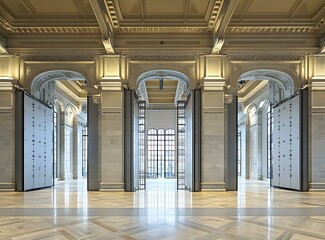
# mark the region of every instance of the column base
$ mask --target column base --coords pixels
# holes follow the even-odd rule
[[[201,183],[201,191],[226,191],[226,184],[223,182],[211,182],[207,183]]]
[[[325,192],[325,183],[309,183],[309,191],[318,191]]]
[[[117,191],[122,192],[120,191],[124,192],[125,191],[124,188],[124,183],[108,183],[102,182],[100,183],[100,187],[99,191]]]
[[[16,191],[15,187],[15,183],[0,183],[0,192],[11,192]]]

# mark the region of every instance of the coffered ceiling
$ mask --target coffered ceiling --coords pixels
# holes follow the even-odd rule
[[[157,32],[161,33],[168,32],[208,32],[212,31],[216,17],[212,13],[216,14],[221,5],[222,1],[202,0],[166,0],[162,1],[158,0],[114,0],[114,1],[105,1],[107,7],[108,13],[111,18],[115,32]]]
[[[225,54],[231,57],[238,57],[250,55],[295,55],[323,53],[325,44],[323,37],[325,33],[325,0],[170,0],[0,0],[0,53],[18,54],[26,60],[63,60],[67,59],[84,60],[91,60],[99,54],[114,54],[162,56],[170,55]],[[157,87],[158,79],[146,82],[149,102],[172,102],[178,89],[174,82],[161,91]]]
[[[147,92],[148,100],[147,102],[152,105],[153,104],[160,104],[173,105],[175,100],[178,81],[166,79],[162,81],[162,84],[160,79],[153,79],[145,82]]]
[[[320,49],[319,41],[325,32],[325,0],[177,0],[46,0],[0,0],[0,14],[1,32],[7,42],[7,50],[11,53],[28,51],[30,53],[42,47],[34,45],[41,43],[35,39],[42,39],[43,48],[48,47],[60,48],[65,47],[79,50],[88,54],[108,53],[147,54],[159,50],[160,54],[174,54],[176,49],[177,54],[202,53],[232,53],[232,47],[235,51],[246,46],[260,44],[273,47],[284,46],[295,48],[304,48],[317,53]],[[275,34],[280,37],[271,41],[263,41],[262,34]],[[58,39],[57,43],[48,39]]]

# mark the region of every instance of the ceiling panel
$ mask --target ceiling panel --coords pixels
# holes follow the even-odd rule
[[[82,2],[84,6],[85,12],[88,14],[86,15],[90,15],[94,16],[94,13],[92,8],[90,4],[90,1],[88,0],[82,0]]]
[[[155,15],[159,16],[166,15],[179,15],[183,17],[185,16],[185,0],[176,0],[178,1],[172,0],[144,0],[145,14],[148,15]]]
[[[290,11],[298,0],[271,0],[273,1],[267,0],[253,0],[249,6],[247,10],[248,13],[253,13],[257,14],[266,13],[278,13],[276,14],[283,13],[289,13]]]
[[[137,17],[141,18],[141,11],[139,3],[139,0],[120,0],[119,2],[118,0],[119,8],[121,11],[122,15],[124,19],[127,18],[132,18]]]
[[[21,1],[7,1],[1,0],[0,2],[1,6],[3,6],[8,12],[10,14],[14,17],[22,16],[27,15],[31,15],[31,13],[25,6]]]
[[[199,17],[197,16],[204,18],[206,15],[209,5],[210,0],[190,0],[188,8],[188,16],[191,17]]]
[[[73,0],[57,0],[53,1],[35,0],[29,0],[30,3],[35,10],[38,14],[60,14],[58,15],[67,14],[78,14],[80,13],[78,9]]]
[[[234,15],[239,15],[241,12],[243,8],[247,2],[247,0],[239,0],[237,3],[236,7],[234,11]]]
[[[304,0],[299,6],[296,11],[295,14],[297,16],[309,17],[311,18],[319,11],[320,11],[325,4],[325,1],[323,0],[314,0],[312,1],[308,0]]]

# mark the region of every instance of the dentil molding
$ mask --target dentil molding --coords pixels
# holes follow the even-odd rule
[[[229,57],[230,61],[234,62],[237,61],[302,61],[304,57],[300,56],[284,55],[269,55],[265,54],[267,55],[246,55],[234,56],[234,55]]]
[[[167,56],[161,55],[163,56],[156,55],[152,56],[146,55],[142,55],[144,56],[130,56],[127,58],[129,62],[136,61],[154,61],[152,62],[161,61],[171,62],[176,61],[189,61],[194,62],[198,60],[198,56]]]

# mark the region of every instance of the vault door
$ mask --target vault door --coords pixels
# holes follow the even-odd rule
[[[201,90],[193,90],[187,101],[178,101],[177,106],[177,189],[187,189],[191,191],[200,191],[200,179],[201,167],[200,163],[201,159]]]
[[[144,152],[145,152],[144,147],[145,119],[145,107],[144,102],[137,102],[136,97],[134,91],[130,90],[125,90],[124,97],[124,160],[125,166],[124,164],[125,191],[135,191],[139,189],[145,189],[145,179]]]
[[[288,99],[274,107],[274,135],[273,158],[273,174],[272,185],[274,186],[301,191],[308,191],[308,107],[308,90],[306,89],[298,94],[289,99]]]
[[[201,168],[200,170],[201,147],[201,111],[201,94],[200,90],[194,90],[191,94],[185,108],[185,148],[184,171],[184,179],[185,189],[192,191],[200,191],[200,176]]]
[[[185,126],[186,120],[186,110],[185,110],[187,102],[185,101],[178,101],[177,104],[177,189],[181,190],[186,188],[185,187],[185,155],[186,125]]]
[[[139,111],[138,118],[138,125],[139,141],[138,139],[139,146],[138,144],[139,150],[139,189],[141,190],[145,190],[146,188],[146,174],[147,176],[146,169],[146,160],[145,153],[146,151],[145,146],[145,142],[146,124],[145,126],[146,120],[146,106],[145,101],[139,101],[138,104],[138,113]]]

